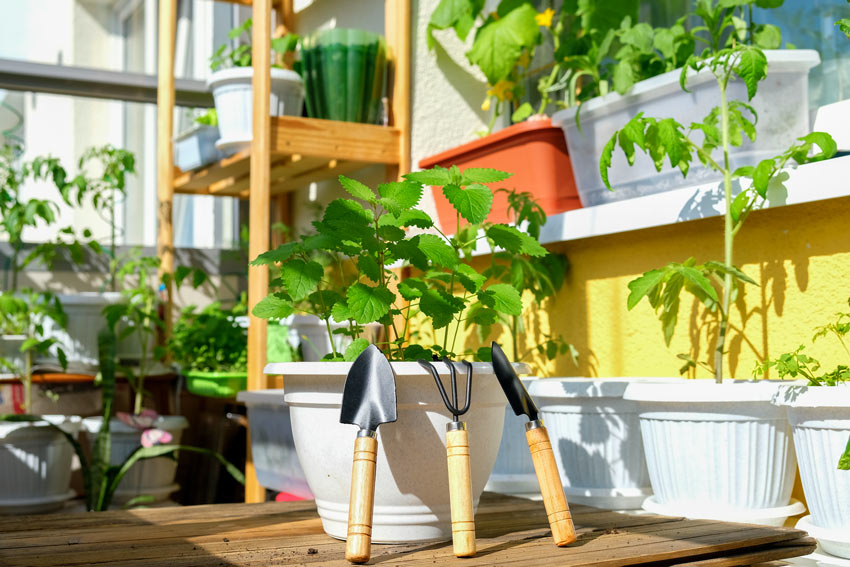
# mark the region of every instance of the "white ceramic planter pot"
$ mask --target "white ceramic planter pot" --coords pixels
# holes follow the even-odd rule
[[[114,494],[113,503],[122,503],[142,495],[152,496],[155,503],[165,500],[180,487],[174,481],[177,466],[177,462],[167,457],[139,461],[128,471]],[[141,445],[140,440],[141,432],[114,418],[110,421],[111,447],[110,464],[116,465],[120,464]],[[182,433],[188,426],[188,422],[183,416],[160,416],[154,426],[167,431],[174,437],[171,443],[179,444]],[[83,420],[83,425],[88,435],[90,443],[93,443],[102,423],[102,417],[90,417]]]
[[[306,499],[314,498],[307,482],[296,452],[293,438],[289,408],[284,401],[284,390],[241,391],[236,399],[246,404],[250,423],[251,449],[252,459],[259,484],[264,487]]]
[[[62,507],[65,501],[74,496],[74,491],[69,489],[72,460],[74,453],[73,447],[62,434],[43,422],[27,423],[14,423],[0,422],[0,513],[11,514],[27,514],[48,512]],[[81,422],[80,417],[44,416],[44,419],[75,436],[79,433]]]
[[[581,127],[579,132],[575,108],[562,110],[553,116],[552,123],[563,128],[581,203],[587,207],[718,180],[722,177],[698,163],[692,163],[686,179],[679,170],[666,166],[657,173],[650,157],[640,154],[631,168],[621,151],[614,152],[610,180],[615,191],[608,191],[600,177],[599,162],[603,148],[615,131],[621,128],[640,111],[648,117],[673,118],[687,127],[691,122],[700,122],[719,101],[718,85],[709,70],[690,75],[687,85],[691,92],[683,92],[679,84],[680,70],[675,70],[637,83],[625,96],[614,93],[592,99],[582,105],[579,116]],[[750,103],[758,113],[758,139],[731,150],[732,168],[757,164],[760,160],[777,155],[809,131],[808,100],[808,71],[821,61],[815,50],[767,50],[768,68],[767,78],[759,83],[758,94]],[[730,98],[747,102],[746,87],[741,80],[730,83],[727,93]]]
[[[222,150],[240,149],[248,145],[252,139],[252,114],[253,98],[252,87],[253,67],[237,67],[215,71],[209,78],[207,83],[214,97],[220,135],[216,147]],[[271,68],[270,116],[301,116],[304,96],[304,89],[301,77],[292,70]]]
[[[25,358],[20,351],[20,349],[26,339],[26,335],[0,335],[0,358],[3,358],[10,367],[0,366],[0,375],[4,374],[15,375],[16,373],[15,369],[23,369],[25,365]]]
[[[811,515],[807,521],[811,535],[817,538],[824,551],[845,558],[850,558],[850,471],[837,469],[838,457],[843,453],[850,437],[850,384],[842,384],[834,387],[791,386],[782,388],[775,398],[775,403],[787,410],[788,418],[792,428],[802,484]]]
[[[540,490],[527,442],[525,432],[525,424],[529,421],[525,415],[517,416],[509,404],[505,410],[505,417],[502,436],[496,460],[485,488],[487,491],[533,498],[540,496]],[[527,390],[540,379],[534,377],[520,379]]]
[[[622,398],[628,384],[651,379],[629,379],[555,378],[536,381],[530,390],[548,430],[568,501],[609,509],[637,509],[652,492],[643,450],[637,403]]]
[[[796,469],[796,460],[789,426],[783,410],[770,403],[780,384],[768,381],[717,384],[708,380],[684,380],[673,383],[632,383],[627,388],[623,398],[636,402],[653,495],[643,507],[655,512],[698,518],[735,520],[781,525],[788,516],[801,513],[805,508],[798,502],[789,505]]]
[[[289,339],[296,348],[300,345],[302,360],[306,362],[318,362],[326,355],[333,352],[325,321],[314,315],[292,315],[283,321],[290,328]],[[352,340],[350,336],[339,334],[333,334],[333,344],[337,353],[343,353]],[[365,326],[365,330],[362,336],[373,342],[380,329],[380,325],[373,323]],[[345,328],[346,324],[330,319],[330,326],[332,331]]]
[[[439,541],[451,539],[451,525],[445,442],[445,429],[451,418],[443,404],[432,376],[414,362],[394,362],[393,366],[396,376],[398,420],[378,428],[378,448],[372,538],[375,543]],[[295,447],[326,532],[333,537],[344,539],[346,534],[353,450],[357,426],[339,423],[343,386],[352,363],[326,362],[322,363],[278,363],[267,365],[266,374],[283,375],[285,400],[289,407]],[[468,424],[472,474],[472,492],[476,507],[497,456],[507,402],[489,363],[474,363],[471,410],[462,417]],[[463,391],[464,372],[459,372],[459,390]],[[443,377],[449,374],[444,365],[436,364]]]
[[[189,130],[174,138],[174,164],[182,171],[189,171],[218,161],[228,154],[217,149],[215,145],[220,137],[218,126],[196,125]]]

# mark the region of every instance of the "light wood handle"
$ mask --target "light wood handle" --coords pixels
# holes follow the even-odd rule
[[[468,433],[465,429],[451,430],[446,432],[446,440],[453,540],[453,547],[456,557],[472,557],[476,554],[473,500],[471,486],[471,475]]]
[[[533,462],[555,544],[559,546],[566,546],[576,540],[576,535],[570,512],[561,482],[553,452],[546,428],[541,426],[527,430],[526,435]]]
[[[377,438],[369,436],[357,438],[355,442],[350,496],[350,501],[346,545],[346,559],[353,563],[364,563],[370,560],[371,546],[371,537],[377,454]]]

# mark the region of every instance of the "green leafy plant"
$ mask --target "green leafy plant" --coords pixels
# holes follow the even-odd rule
[[[699,57],[693,56],[682,70],[680,82],[685,91],[689,72],[709,71],[716,78],[721,102],[700,123],[693,123],[687,128],[671,118],[651,118],[639,113],[608,141],[601,156],[600,169],[603,181],[611,189],[608,173],[613,155],[618,146],[632,165],[638,149],[651,157],[657,170],[661,170],[665,159],[686,176],[694,159],[722,175],[725,207],[724,220],[724,261],[709,261],[699,265],[694,258],[650,271],[629,283],[628,309],[633,309],[644,297],[659,314],[665,341],[669,346],[677,321],[682,289],[688,291],[716,318],[718,330],[712,363],[699,363],[712,371],[718,383],[723,379],[723,363],[730,308],[741,284],[758,284],[734,265],[734,240],[750,213],[762,205],[772,184],[781,183],[784,175],[783,170],[791,161],[800,164],[831,158],[837,147],[829,134],[814,132],[800,138],[797,143],[778,156],[763,160],[756,165],[731,170],[730,148],[756,139],[756,112],[748,103],[756,95],[759,82],[766,77],[767,61],[762,50],[756,46],[737,44],[732,40],[732,46],[715,51],[710,47]],[[736,76],[747,85],[748,102],[727,99],[727,87]],[[685,372],[699,364],[689,355],[678,355],[686,362],[680,372]],[[737,182],[741,190],[733,195],[733,182]],[[811,155],[816,145],[820,151]]]
[[[245,294],[232,309],[224,309],[220,302],[213,302],[199,311],[193,306],[184,308],[174,326],[167,347],[173,358],[184,370],[194,370],[212,372],[224,371],[245,372],[247,367],[247,332],[238,322],[236,318],[248,314]]]
[[[800,345],[795,351],[782,354],[774,359],[770,359],[756,365],[753,371],[754,378],[759,378],[765,375],[772,367],[781,379],[802,377],[808,380],[810,386],[835,386],[839,384],[850,384],[850,350],[845,339],[850,332],[850,312],[840,312],[835,314],[833,321],[825,325],[817,327],[811,340],[812,344],[821,338],[832,336],[836,338],[841,346],[846,357],[846,364],[839,364],[833,370],[826,372],[821,372],[821,365],[820,361],[807,354],[805,345]],[[848,439],[847,447],[839,460],[838,468],[844,470],[850,470],[850,439]],[[850,305],[850,299],[846,302]]]
[[[209,108],[204,113],[199,115],[194,118],[194,122],[200,125],[213,126],[217,126],[218,124],[217,113],[215,108]]]
[[[378,322],[385,328],[381,345],[394,361],[455,355],[458,333],[476,303],[476,317],[492,320],[500,315],[519,316],[523,308],[519,291],[511,284],[489,280],[468,262],[478,242],[488,240],[493,250],[497,247],[528,257],[542,258],[548,255],[535,236],[509,225],[485,222],[492,206],[493,194],[486,184],[502,181],[511,175],[497,170],[470,168],[462,172],[455,166],[448,169],[439,167],[405,175],[405,181],[380,184],[376,191],[351,178],[340,176],[341,185],[353,198],[336,199],[327,206],[320,221],[314,222],[317,233],[289,242],[254,259],[252,265],[279,265],[280,275],[271,282],[271,293],[254,307],[253,314],[262,318],[283,318],[296,311],[316,315],[326,322],[330,336],[330,318],[348,323],[345,332],[358,338],[367,323]],[[439,186],[455,209],[459,227],[455,236],[444,235],[425,212],[417,208],[425,185]],[[324,266],[310,258],[316,250],[346,256],[357,272],[344,275],[341,282],[327,279]],[[426,346],[415,343],[416,336],[410,337],[410,320],[418,314],[431,323],[437,343]],[[334,352],[327,358],[352,360],[370,343],[364,338],[355,339],[344,353]],[[402,280],[391,267],[415,268],[417,274]]]
[[[252,25],[252,19],[248,18],[245,22],[229,31],[228,36],[231,41],[235,42],[235,47],[228,42],[219,46],[210,59],[210,67],[213,72],[222,68],[239,67],[252,67],[252,47],[250,42]],[[286,56],[295,52],[299,41],[299,36],[291,33],[271,40],[271,45],[272,50],[277,56],[278,61],[271,66],[282,68],[286,67]],[[296,63],[295,70],[300,72]]]

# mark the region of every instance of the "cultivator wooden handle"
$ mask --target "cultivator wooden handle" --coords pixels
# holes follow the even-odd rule
[[[450,422],[447,427],[446,440],[452,526],[453,546],[454,553],[458,557],[474,557],[476,553],[473,501],[471,486],[471,475],[468,433],[463,422]]]
[[[353,563],[364,563],[369,561],[371,552],[371,535],[374,498],[377,452],[377,439],[375,435],[357,436],[355,443],[350,494],[350,499],[345,556],[347,560]]]
[[[547,430],[539,420],[529,421],[526,427],[526,435],[534,466],[555,544],[559,546],[566,546],[576,540],[576,535],[570,512],[561,482]]]

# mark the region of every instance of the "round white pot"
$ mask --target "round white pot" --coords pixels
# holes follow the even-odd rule
[[[632,383],[627,388],[623,398],[637,404],[648,470],[654,495],[652,503],[678,515],[696,518],[732,517],[753,509],[774,509],[777,518],[801,512],[800,506],[788,508],[796,470],[796,460],[789,426],[783,410],[770,403],[780,384],[772,381],[715,384],[708,380],[682,380],[668,383]],[[767,510],[761,510],[761,519],[766,519]]]
[[[525,432],[525,423],[529,422],[526,415],[517,416],[509,404],[505,410],[504,426],[496,461],[484,489],[488,491],[531,498],[539,497],[540,490],[527,442]],[[540,379],[536,377],[530,377],[520,379],[527,390]]]
[[[74,491],[69,489],[72,460],[74,453],[73,447],[64,436],[45,422],[58,426],[64,431],[75,436],[80,432],[81,418],[74,416],[44,416],[44,422],[23,423],[0,422],[0,513],[26,514],[48,512],[62,507],[65,501],[74,496]]]
[[[253,67],[234,67],[213,72],[206,83],[213,94],[217,115],[220,138],[215,147],[221,150],[237,149],[248,145],[252,139],[252,118],[253,96],[252,87]],[[304,97],[304,89],[301,77],[294,71],[275,68],[271,68],[270,116],[301,116]]]
[[[297,348],[300,344],[303,362],[318,362],[326,355],[333,352],[330,339],[328,335],[326,322],[315,315],[292,315],[283,321],[290,329],[289,341]],[[337,353],[343,353],[353,339],[349,336],[340,334],[334,334],[333,344]],[[381,327],[378,323],[371,323],[366,325],[362,336],[373,342]],[[332,331],[345,328],[346,324],[337,322],[331,318],[330,325]]]
[[[393,362],[396,379],[398,420],[379,427],[376,483],[372,529],[372,540],[377,543],[440,541],[452,538],[445,442],[445,430],[452,418],[443,404],[432,376],[415,362]],[[326,532],[331,536],[342,539],[346,537],[353,451],[357,427],[339,422],[343,388],[351,363],[337,362],[314,363],[276,363],[267,365],[265,373],[283,376],[286,403],[289,407],[295,447]],[[474,363],[471,407],[462,419],[468,423],[473,498],[476,507],[497,456],[507,401],[489,363]],[[465,392],[465,373],[459,371],[459,392]],[[436,366],[447,385],[448,373],[443,363]]]
[[[652,492],[643,450],[637,403],[622,399],[628,384],[653,379],[631,378],[606,379],[588,378],[554,378],[536,381],[530,390],[548,430],[568,501],[609,509],[637,509]]]
[[[113,497],[113,503],[122,503],[141,495],[152,496],[155,502],[166,500],[170,494],[180,488],[174,481],[177,465],[176,460],[166,457],[140,461],[133,465],[122,480]],[[141,431],[127,425],[114,417],[110,420],[111,446],[110,464],[119,465],[141,445],[140,441]],[[182,433],[188,426],[188,422],[183,416],[160,416],[154,425],[156,428],[168,431],[173,437],[172,444],[179,444]],[[93,443],[102,423],[102,416],[84,418],[83,425],[89,437],[89,442]]]
[[[850,438],[850,384],[842,384],[832,387],[787,386],[781,389],[775,398],[775,403],[786,410],[793,432],[794,443],[797,454],[802,485],[810,511],[811,534],[818,539],[824,551],[845,558],[850,558],[850,471],[837,469],[837,463]]]

